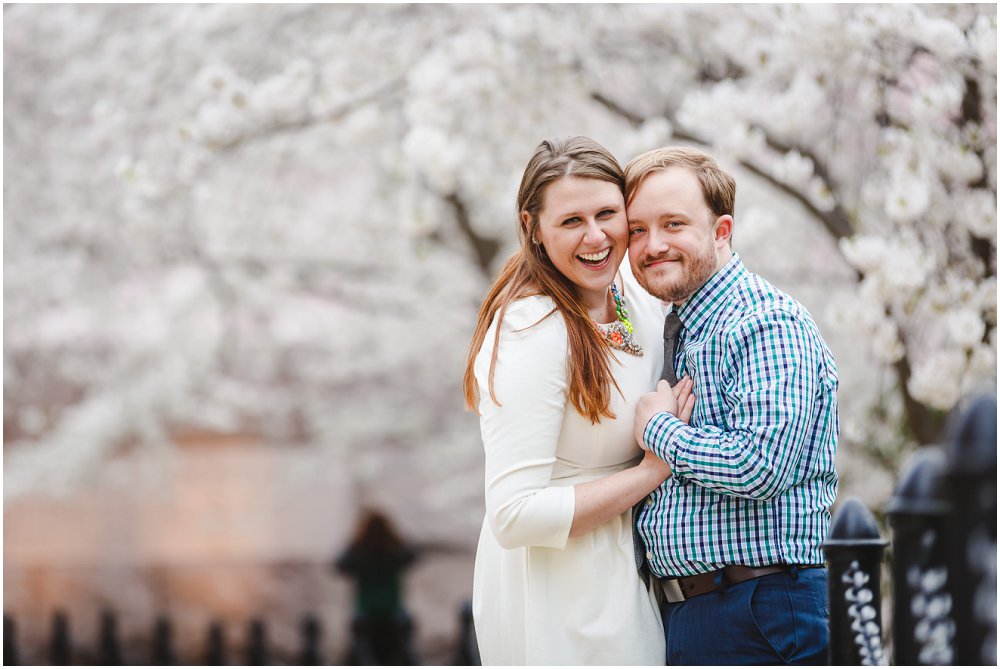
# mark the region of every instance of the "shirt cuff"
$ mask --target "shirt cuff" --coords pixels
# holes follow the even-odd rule
[[[643,433],[643,439],[647,447],[655,454],[670,465],[674,475],[681,474],[677,470],[676,455],[677,449],[681,445],[678,438],[683,430],[687,425],[672,414],[665,412],[661,412],[654,415],[648,422]]]

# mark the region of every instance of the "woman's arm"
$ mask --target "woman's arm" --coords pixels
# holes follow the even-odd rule
[[[647,449],[639,465],[600,479],[581,484],[575,486],[576,497],[575,512],[569,536],[577,536],[588,532],[616,517],[639,502],[671,476],[671,466]],[[679,408],[677,417],[685,423],[689,422],[694,405],[693,381],[685,376],[673,389]]]
[[[552,474],[566,406],[568,343],[562,315],[555,313],[540,321],[555,305],[549,298],[534,297],[516,301],[509,308],[502,324],[494,377],[494,388],[498,404],[491,399],[488,384],[495,330],[490,329],[475,362],[475,374],[478,382],[480,423],[486,458],[485,479],[486,519],[497,542],[504,548],[531,546],[563,547],[568,537],[574,513],[574,489],[570,486],[552,486]]]
[[[643,460],[636,466],[596,480],[574,486],[575,492],[575,510],[569,536],[578,536],[589,532],[618,516],[639,502],[666,480],[671,474],[670,466],[650,451],[645,451]]]

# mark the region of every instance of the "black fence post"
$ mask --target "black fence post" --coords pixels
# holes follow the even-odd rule
[[[995,396],[983,395],[972,400],[966,411],[954,414],[950,423],[946,443],[948,466],[947,480],[952,504],[949,526],[952,530],[948,562],[951,573],[956,575],[952,585],[956,626],[955,643],[956,652],[955,661],[957,665],[997,665],[996,619],[997,459],[997,405]]]
[[[831,665],[885,665],[886,661],[882,640],[880,570],[883,552],[888,542],[881,538],[875,518],[865,505],[857,497],[849,497],[842,502],[833,520],[829,537],[823,546],[829,566],[830,638]]]
[[[169,619],[164,616],[161,616],[156,619],[153,632],[152,657],[152,664],[159,666],[170,666],[176,664],[176,657],[173,650],[173,632],[172,625]]]
[[[71,645],[69,622],[66,612],[58,611],[53,615],[53,623],[50,650],[50,656],[51,664],[56,665],[69,665],[71,662]]]
[[[322,633],[322,629],[318,618],[313,614],[306,614],[302,619],[300,625],[301,635],[303,647],[299,659],[299,665],[314,666],[323,664],[322,657],[320,651],[320,644]]]
[[[209,626],[207,646],[205,657],[205,664],[211,666],[222,666],[228,664],[225,637],[225,631],[223,625],[220,621],[213,621]]]
[[[250,621],[249,628],[249,635],[247,651],[247,664],[253,666],[269,665],[267,646],[267,636],[265,622],[259,618],[255,618]]]
[[[949,665],[953,663],[955,628],[950,580],[956,576],[949,571],[947,564],[949,526],[947,517],[951,511],[945,477],[947,464],[943,451],[936,447],[924,447],[913,455],[906,467],[887,510],[892,531],[893,551],[892,577],[893,587],[893,656],[896,665]]]
[[[20,660],[16,638],[16,625],[14,619],[8,615],[4,615],[3,663],[6,666],[16,666],[20,664]]]
[[[123,664],[122,659],[117,628],[117,619],[114,613],[108,609],[101,612],[100,623],[99,655],[101,664],[106,665],[117,666]]]
[[[460,610],[459,621],[460,627],[459,642],[454,664],[458,666],[482,666],[475,629],[471,602],[464,601]]]

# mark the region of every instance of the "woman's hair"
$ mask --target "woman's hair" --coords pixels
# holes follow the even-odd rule
[[[614,156],[599,144],[585,136],[544,141],[538,146],[524,171],[517,199],[517,232],[521,247],[505,264],[482,304],[469,350],[463,386],[467,409],[478,410],[478,387],[474,371],[475,361],[495,316],[497,322],[488,381],[490,398],[500,406],[494,392],[494,376],[502,321],[507,308],[513,301],[526,296],[543,295],[551,298],[557,307],[545,317],[559,310],[565,321],[569,346],[569,381],[568,398],[577,411],[595,423],[603,417],[615,418],[609,407],[612,385],[618,389],[610,370],[611,349],[595,328],[574,284],[555,267],[542,246],[533,242],[547,187],[560,178],[569,177],[600,180],[615,184],[624,193],[624,172]],[[531,220],[522,225],[521,212],[527,212]]]
[[[390,520],[382,513],[376,510],[368,509],[361,516],[355,530],[349,549],[368,559],[376,559],[386,556],[393,556],[406,553],[407,549],[405,544],[396,531]]]

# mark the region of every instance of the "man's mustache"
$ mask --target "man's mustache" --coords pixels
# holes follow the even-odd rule
[[[683,259],[683,255],[671,252],[667,252],[656,256],[643,256],[640,261],[640,267],[644,269],[649,265],[657,262],[666,261],[678,261]]]

